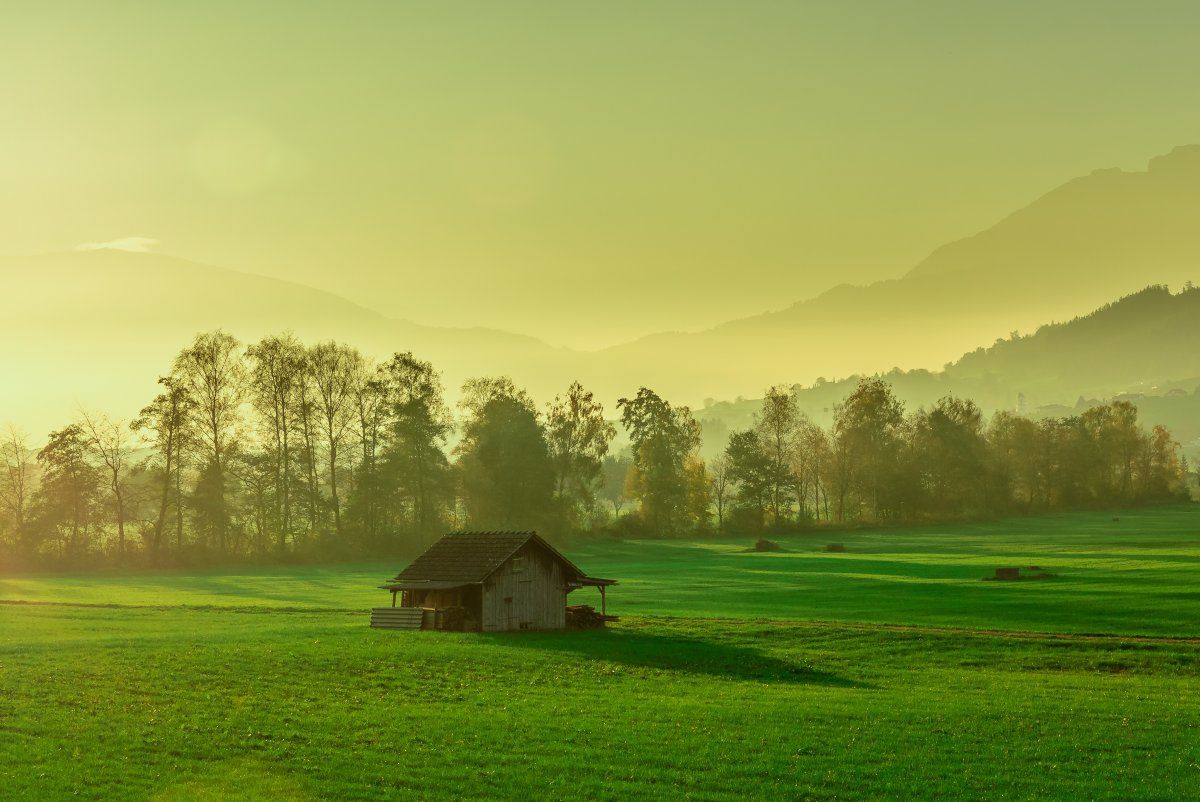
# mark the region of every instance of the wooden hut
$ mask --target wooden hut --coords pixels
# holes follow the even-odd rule
[[[567,594],[587,586],[599,588],[602,620],[607,619],[605,590],[617,581],[590,577],[534,532],[461,532],[445,535],[382,588],[392,592],[392,607],[373,610],[372,625],[394,628],[441,628],[492,631],[564,629],[567,625]]]

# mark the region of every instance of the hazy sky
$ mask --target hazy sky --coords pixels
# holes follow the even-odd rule
[[[503,327],[571,345],[599,345],[665,328],[692,328],[786,304],[839,282],[872,280],[900,274],[937,245],[977,230],[1064,180],[1098,167],[1144,168],[1147,158],[1200,137],[1200,5],[1192,3],[600,2],[79,2],[7,2],[0,14],[0,253],[30,253],[114,240],[226,266],[295,278],[418,322]]]

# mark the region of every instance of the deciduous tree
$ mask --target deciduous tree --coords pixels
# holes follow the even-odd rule
[[[111,496],[118,535],[118,553],[123,557],[126,552],[125,514],[126,481],[130,457],[129,430],[124,422],[111,420],[107,417],[81,409],[79,414],[80,426],[90,454],[105,467],[108,489]]]
[[[687,407],[674,407],[649,389],[642,387],[633,399],[623,398],[618,401],[622,422],[628,433],[632,444],[633,466],[628,486],[638,500],[645,525],[655,534],[680,534],[692,524],[688,512],[688,485],[686,473],[687,461],[699,449],[702,431]]]
[[[162,545],[168,512],[173,506],[176,525],[176,548],[182,552],[184,544],[184,509],[182,487],[182,476],[191,437],[190,423],[193,418],[193,401],[186,387],[176,376],[165,376],[158,380],[163,389],[141,412],[131,425],[132,430],[143,433],[153,451],[153,456],[147,460],[154,463],[160,478],[158,511],[153,525],[150,546],[152,558],[156,560]]]
[[[464,426],[463,439],[458,448],[459,468],[468,520],[471,526],[485,528],[540,528],[554,521],[555,472],[545,434],[532,401],[524,391],[516,389],[506,376],[495,379],[472,380],[464,386],[463,407],[469,414]]]
[[[594,505],[596,489],[602,477],[603,462],[615,433],[615,427],[605,419],[603,405],[576,381],[569,387],[565,397],[557,397],[548,405],[546,417],[546,438],[555,475],[555,496],[569,524],[575,526],[580,513],[590,512]]]
[[[241,431],[241,406],[245,398],[245,370],[238,341],[229,334],[219,330],[197,336],[193,343],[175,358],[173,374],[194,401],[191,411],[192,424],[201,458],[201,473],[206,524],[220,551],[225,552],[228,545],[230,514],[229,501],[226,494],[226,463],[232,450],[236,447]]]

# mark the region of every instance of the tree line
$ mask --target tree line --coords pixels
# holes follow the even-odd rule
[[[599,533],[669,536],[793,529],[826,524],[936,520],[1182,498],[1187,469],[1168,431],[1140,427],[1134,406],[1118,401],[1070,418],[1036,421],[1001,411],[986,423],[974,403],[952,397],[908,414],[882,379],[864,380],[838,407],[829,431],[802,415],[790,390],[771,388],[751,429],[731,434],[723,452],[708,464],[700,457],[701,427],[687,407],[672,405],[647,387],[618,402],[616,416],[629,444],[613,454],[617,428],[595,396],[576,382],[542,409],[506,376],[466,381],[454,414],[434,366],[406,352],[376,364],[351,347],[333,342],[305,345],[290,335],[270,336],[246,347],[226,332],[202,333],[176,356],[155,397],[128,423],[84,411],[34,450],[25,436],[11,426],[0,448],[0,555],[6,564],[82,566],[100,563],[182,564],[243,559],[328,559],[411,552],[447,529],[537,529],[557,538]]]
[[[951,397],[908,413],[885,380],[872,378],[863,380],[834,410],[833,426],[823,431],[799,411],[794,395],[784,387],[768,390],[752,429],[731,434],[725,452],[711,465],[717,525],[739,529],[783,528],[818,523],[900,522],[957,520],[1033,512],[1154,503],[1188,499],[1188,470],[1177,443],[1162,425],[1147,430],[1138,423],[1137,407],[1125,400],[1098,405],[1074,416],[1036,420],[1002,410],[987,421],[974,401]]]

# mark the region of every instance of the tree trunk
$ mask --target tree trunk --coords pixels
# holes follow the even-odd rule
[[[335,533],[340,540],[341,534],[340,505],[337,487],[337,450],[332,437],[330,439],[329,459],[330,481],[331,499],[334,515]]]
[[[114,470],[113,475],[112,487],[114,494],[116,510],[116,517],[118,529],[119,554],[124,557],[126,550],[124,519],[123,498],[120,487],[117,471]]]
[[[174,484],[175,490],[176,535],[177,545],[177,551],[182,554],[184,547],[184,519],[183,508],[182,475],[181,466],[177,465],[175,471],[175,480]]]
[[[172,446],[168,444],[165,464],[160,508],[155,525],[152,547],[152,560],[157,564],[160,545],[163,534],[171,489],[172,467]]]

